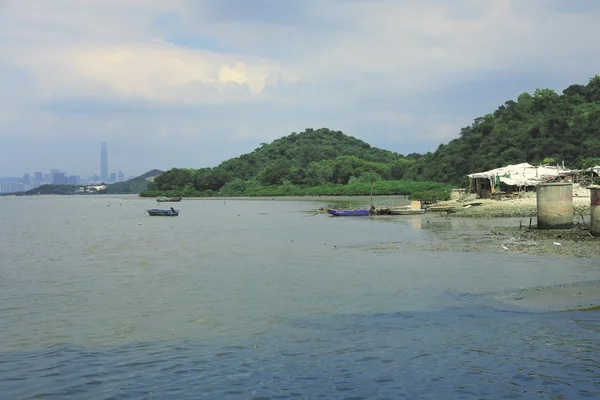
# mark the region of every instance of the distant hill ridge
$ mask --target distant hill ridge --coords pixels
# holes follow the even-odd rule
[[[123,182],[119,182],[107,185],[106,189],[93,193],[104,194],[138,194],[148,189],[149,180],[165,172],[157,169],[153,169],[135,178]],[[81,187],[87,185],[64,185],[46,184],[24,192],[2,194],[5,195],[48,195],[54,194],[61,195],[71,195],[81,193],[77,191]]]
[[[123,182],[119,182],[108,185],[102,193],[109,194],[138,194],[147,190],[149,186],[150,181],[164,172],[158,169],[154,169],[137,177]]]
[[[157,169],[153,169],[133,179],[144,179],[153,178],[158,175],[159,175],[165,171],[162,171]]]

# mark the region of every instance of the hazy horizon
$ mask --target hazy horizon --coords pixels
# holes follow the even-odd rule
[[[600,3],[594,1],[534,0],[483,2],[471,0],[444,1],[342,0],[255,0],[89,0],[0,0],[0,72],[2,87],[0,94],[0,176],[16,176],[54,168],[84,176],[100,173],[100,142],[107,142],[109,172],[125,171],[126,176],[137,176],[153,169],[213,167],[227,159],[255,150],[260,144],[307,128],[340,130],[374,146],[403,154],[429,152],[459,135],[460,129],[522,93],[548,87],[560,93],[571,84],[584,84],[600,71],[600,25],[595,22],[600,13]]]

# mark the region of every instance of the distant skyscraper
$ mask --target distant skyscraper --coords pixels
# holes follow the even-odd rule
[[[59,184],[63,185],[68,184],[68,179],[65,172],[54,172],[52,176],[52,184]]]
[[[43,174],[42,172],[35,172],[35,180],[39,185],[39,183],[44,181]]]
[[[105,142],[101,142],[101,171],[100,175],[101,181],[106,182],[108,182],[109,179],[108,164],[107,147]]]

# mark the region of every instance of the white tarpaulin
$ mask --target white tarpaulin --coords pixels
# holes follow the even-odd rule
[[[494,186],[493,181],[498,177],[501,183],[511,186],[535,186],[548,178],[555,177],[569,171],[557,166],[533,166],[527,163],[512,165],[483,172],[476,173],[467,175],[470,178],[486,178],[492,181],[492,187]]]

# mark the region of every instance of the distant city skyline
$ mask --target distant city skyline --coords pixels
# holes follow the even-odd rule
[[[117,179],[124,175],[121,168],[118,168],[117,171],[110,171],[108,164],[108,147],[106,141],[101,142],[100,163],[100,167],[99,171],[87,174],[77,173],[72,175],[90,178],[96,177],[98,181],[103,180],[109,182],[111,179],[114,175]],[[38,181],[44,181],[47,172],[49,171],[49,176],[55,173],[59,172],[67,174],[67,170],[61,168],[57,168],[53,166],[45,171],[43,168],[35,168],[26,170],[22,173],[14,174],[0,174],[0,179],[11,178],[18,178],[23,177],[23,180],[27,180],[31,175],[31,179]],[[130,177],[140,176],[142,173],[135,175],[130,175]]]
[[[9,193],[29,190],[44,184],[67,184],[74,185],[98,183],[113,183],[122,181],[133,178],[135,175],[130,175],[127,179],[121,168],[116,171],[109,171],[108,158],[108,150],[106,142],[101,142],[100,163],[100,174],[94,173],[87,175],[74,174],[57,168],[52,168],[47,171],[33,170],[35,171],[25,171],[18,176],[0,176],[0,193]]]
[[[134,177],[132,176],[125,178],[125,174],[120,170],[117,172],[111,172],[108,180],[102,180],[98,174],[94,174],[89,176],[83,176],[70,174],[55,168],[47,172],[36,171],[32,174],[26,171],[21,177],[0,177],[0,193],[12,193],[30,190],[45,184],[72,185],[85,185],[103,183],[107,184],[125,181]]]
[[[106,143],[107,157],[108,180],[111,172],[116,173],[120,170],[126,172],[128,177],[141,175],[153,169],[159,169],[166,170],[172,168],[159,168],[152,162],[147,160],[148,153],[144,151],[143,146],[130,147],[128,143],[122,144],[115,140],[116,145],[111,146],[111,141],[102,138],[94,143],[85,141],[85,142],[66,143],[62,146],[52,147],[54,144],[39,140],[27,144],[26,149],[29,156],[20,158],[15,157],[16,161],[9,164],[3,164],[7,159],[0,156],[0,177],[22,178],[24,173],[34,174],[41,171],[45,173],[53,169],[60,169],[60,171],[66,171],[70,174],[86,177],[94,175],[102,176],[102,143]],[[0,149],[14,149],[10,142],[0,136]],[[5,154],[9,157],[14,157],[15,153],[11,150]],[[18,152],[24,150],[21,145],[17,151]],[[129,156],[136,153],[135,158]],[[108,151],[110,146],[110,155]]]

